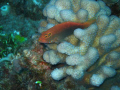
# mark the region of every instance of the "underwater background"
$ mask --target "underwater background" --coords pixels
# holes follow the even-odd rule
[[[120,90],[120,0],[0,0],[0,90]],[[66,24],[65,26],[61,25],[60,27],[56,25],[62,24],[69,21],[71,25]],[[80,23],[81,27],[71,24],[73,21],[75,24]],[[66,25],[72,30],[68,31],[67,32]],[[48,35],[43,33],[48,32]],[[53,31],[57,29],[60,31]],[[72,33],[67,35],[70,31]],[[57,28],[54,29],[55,25]],[[44,39],[46,41],[44,44]],[[48,29],[52,30],[47,31]]]

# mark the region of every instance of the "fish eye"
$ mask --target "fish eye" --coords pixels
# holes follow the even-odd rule
[[[52,34],[53,33],[48,33],[48,37],[50,37]]]
[[[53,33],[49,33],[45,35],[45,38],[49,38],[52,34]]]
[[[49,35],[45,35],[45,38],[49,37],[47,36]]]

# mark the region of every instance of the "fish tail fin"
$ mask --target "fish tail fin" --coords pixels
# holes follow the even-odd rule
[[[87,21],[90,22],[91,24],[95,22],[96,22],[96,18],[95,17]]]
[[[95,17],[85,22],[84,23],[86,27],[88,27],[92,24],[96,22],[96,18]]]

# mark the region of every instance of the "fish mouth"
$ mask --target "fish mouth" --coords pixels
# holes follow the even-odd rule
[[[47,41],[42,39],[38,39],[39,42],[42,43],[49,43]]]

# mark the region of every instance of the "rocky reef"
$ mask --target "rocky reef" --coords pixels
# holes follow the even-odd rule
[[[8,46],[6,47],[11,47],[17,45],[17,48],[14,48],[13,51],[9,52],[4,56],[0,60],[0,79],[1,77],[0,86],[0,90],[61,90],[110,90],[120,89],[120,29],[120,18],[114,15],[111,15],[112,12],[108,6],[101,0],[50,0],[50,3],[46,0],[31,0],[33,1],[27,0],[28,1],[22,0],[9,0],[4,2],[10,2],[4,5],[3,0],[2,0],[0,5],[2,5],[0,15],[2,30],[0,27],[1,33],[5,38],[9,33],[13,33],[13,35],[16,35],[16,32],[19,32],[19,38],[12,37],[13,41],[18,43],[15,44],[10,42],[10,44],[7,43],[3,44]],[[58,34],[54,37],[58,41],[54,43],[48,42],[50,43],[40,43],[38,40],[40,36],[44,32],[51,28],[60,24],[64,23],[69,22],[79,23],[83,25],[87,23],[91,25],[87,27],[79,28],[74,29],[71,35],[67,36],[63,39],[58,39],[58,36],[63,37]],[[3,41],[7,42],[11,39],[8,38]],[[20,39],[24,39],[28,38],[21,43]],[[53,32],[50,33],[49,37],[51,37]],[[21,8],[17,8],[18,5]],[[90,21],[94,22],[90,24]],[[1,47],[3,51],[5,49]],[[39,21],[41,23],[38,25]]]

